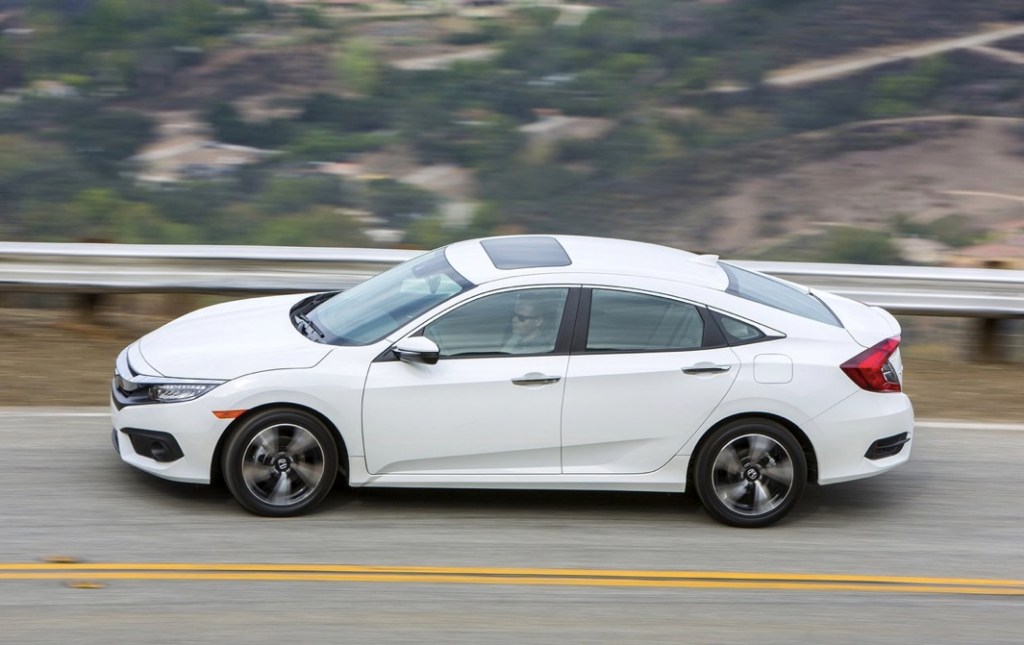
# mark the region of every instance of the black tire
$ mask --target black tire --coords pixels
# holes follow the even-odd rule
[[[704,444],[697,457],[694,473],[694,485],[707,512],[718,521],[732,526],[752,528],[770,525],[785,516],[798,502],[803,492],[807,476],[806,458],[799,443],[787,429],[772,421],[761,419],[740,419],[722,427]]]
[[[285,409],[268,409],[243,420],[228,439],[223,452],[222,471],[227,486],[241,506],[257,515],[280,517],[297,515],[311,510],[330,493],[338,474],[338,448],[332,433],[317,417],[299,410]]]

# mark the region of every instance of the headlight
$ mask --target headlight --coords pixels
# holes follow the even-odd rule
[[[220,383],[162,383],[153,385],[149,387],[149,398],[154,401],[167,403],[189,401],[199,397],[216,387]]]
[[[118,408],[129,405],[141,405],[155,403],[168,403],[192,401],[227,381],[208,379],[185,379],[137,373],[129,363],[126,349],[118,357],[114,372],[112,387],[112,395]]]

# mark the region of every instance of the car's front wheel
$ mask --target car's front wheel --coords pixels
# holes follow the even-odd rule
[[[225,446],[222,465],[224,478],[232,494],[243,507],[256,514],[267,516],[290,516],[306,512],[321,502],[333,487],[338,471],[338,449],[331,431],[316,417],[303,411],[288,409],[272,409],[259,412],[244,420],[232,433]]]
[[[733,422],[717,430],[698,454],[694,474],[694,482],[698,495],[709,514],[716,519],[731,526],[748,527],[766,526],[779,520],[795,506],[802,494],[807,475],[806,458],[800,445],[787,429],[773,421],[761,419],[747,419]]]

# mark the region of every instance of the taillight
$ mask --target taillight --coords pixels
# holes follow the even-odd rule
[[[901,392],[902,388],[896,370],[889,360],[898,348],[900,341],[900,337],[894,337],[881,342],[850,359],[841,365],[841,369],[860,387],[868,391],[881,392]]]

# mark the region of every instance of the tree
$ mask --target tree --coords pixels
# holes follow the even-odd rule
[[[93,188],[82,191],[72,200],[55,209],[53,205],[33,204],[25,212],[24,230],[31,239],[40,239],[52,241],[78,241],[86,239],[96,239],[122,243],[187,243],[196,241],[196,232],[188,226],[163,220],[150,204],[125,200],[113,190],[104,188]]]
[[[382,65],[375,47],[369,41],[356,38],[347,41],[340,52],[336,55],[334,63],[335,70],[347,87],[356,92],[366,95],[375,94],[381,74]]]
[[[218,140],[223,142],[260,148],[276,148],[286,144],[291,136],[292,130],[289,126],[289,122],[282,120],[275,120],[264,123],[251,123],[243,120],[239,111],[230,102],[219,102],[209,107],[204,113],[204,119],[211,125]]]
[[[901,264],[900,252],[892,241],[892,237],[886,232],[843,226],[829,229],[822,248],[822,260],[828,262],[874,264]]]
[[[306,211],[317,205],[328,205],[337,206],[350,205],[353,201],[344,184],[335,177],[324,175],[318,176],[288,177],[273,177],[267,183],[264,189],[257,197],[258,209],[267,214],[288,214]]]
[[[153,139],[155,131],[155,124],[151,118],[139,113],[124,111],[101,110],[92,114],[73,121],[64,128],[61,138],[71,150],[81,157],[84,162],[102,172],[109,173],[116,171],[118,164],[134,154],[144,145]]]
[[[299,120],[305,123],[321,124],[341,132],[349,132],[370,131],[386,127],[388,123],[388,111],[382,102],[373,98],[357,99],[343,98],[333,94],[319,92],[310,96],[302,103],[302,110]]]
[[[275,217],[262,226],[253,238],[254,243],[267,245],[326,246],[366,246],[369,242],[358,223],[340,209],[326,206],[315,206],[307,211]]]
[[[882,76],[871,86],[866,105],[867,113],[874,117],[895,117],[913,113],[941,87],[949,67],[940,56],[918,60],[911,70],[905,73]]]
[[[23,135],[0,135],[0,217],[12,221],[31,223],[22,211],[26,204],[47,204],[46,209],[55,210],[52,204],[72,199],[74,195],[88,186],[96,183],[96,177],[87,171],[75,157],[65,147],[54,142],[39,141]],[[19,235],[28,235],[21,223],[14,227]]]
[[[367,188],[367,207],[374,214],[384,218],[397,225],[402,225],[416,219],[433,213],[437,205],[437,197],[433,194],[420,188],[391,179],[383,179],[370,182]]]
[[[23,64],[21,58],[12,46],[5,40],[0,40],[0,90],[16,85],[22,82],[23,78]]]

